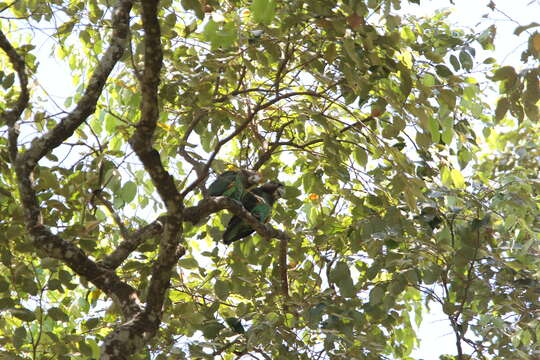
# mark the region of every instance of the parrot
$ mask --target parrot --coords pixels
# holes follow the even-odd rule
[[[210,185],[208,193],[211,196],[220,196],[222,195],[241,202],[247,190],[256,185],[262,181],[262,176],[257,172],[243,169],[235,171],[227,171],[218,176],[218,178]]]
[[[284,185],[278,182],[269,182],[251,191],[246,193],[242,202],[245,208],[262,223],[266,223],[270,218],[273,205],[277,199],[284,196],[285,189]],[[224,243],[228,245],[235,241],[248,236],[254,232],[254,229],[239,216],[234,216],[229,222],[223,236]]]

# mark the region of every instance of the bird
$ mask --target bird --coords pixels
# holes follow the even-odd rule
[[[270,218],[273,205],[277,199],[284,196],[285,188],[281,183],[271,181],[251,191],[246,193],[242,202],[243,206],[262,223],[266,223]],[[235,241],[239,240],[248,236],[255,231],[248,223],[236,214],[229,222],[223,236],[224,243],[228,245]]]
[[[235,170],[227,171],[218,176],[216,180],[209,186],[208,193],[211,196],[225,196],[241,202],[247,190],[258,184],[262,181],[262,176],[260,173],[249,170],[241,169],[239,170]]]

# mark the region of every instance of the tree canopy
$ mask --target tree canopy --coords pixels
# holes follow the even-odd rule
[[[0,352],[7,359],[409,359],[418,341],[415,330],[427,308],[440,303],[455,336],[456,350],[444,359],[529,359],[540,354],[539,288],[540,242],[539,176],[540,24],[518,24],[514,33],[524,42],[520,66],[504,66],[494,57],[496,24],[469,30],[451,27],[445,10],[426,18],[412,15],[421,0],[311,1],[123,0],[0,1],[0,159]],[[207,185],[219,174],[230,169],[251,169],[286,185],[285,195],[274,207],[271,222],[263,225],[234,199],[207,196]],[[51,38],[50,57],[69,66],[75,90],[64,104],[57,104],[38,84],[44,57],[39,38]],[[234,214],[255,228],[255,234],[225,247],[222,241],[223,229]],[[486,11],[498,10],[492,1]]]

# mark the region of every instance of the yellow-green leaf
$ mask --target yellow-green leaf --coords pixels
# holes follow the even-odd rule
[[[461,172],[457,169],[452,169],[450,174],[455,187],[460,188],[464,188],[465,186],[465,180]]]

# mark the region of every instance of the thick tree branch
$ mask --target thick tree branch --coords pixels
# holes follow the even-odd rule
[[[131,1],[122,0],[118,3],[113,13],[113,38],[112,43],[97,68],[84,95],[74,111],[59,123],[56,127],[39,139],[35,140],[28,151],[18,156],[11,156],[14,163],[22,206],[25,212],[25,221],[27,229],[35,245],[49,256],[59,259],[65,263],[78,274],[84,277],[121,304],[125,317],[130,316],[141,309],[138,300],[135,290],[121,281],[114,273],[92,261],[80,248],[56,235],[42,225],[39,203],[32,182],[31,175],[34,168],[40,158],[68,137],[85,119],[92,111],[101,92],[105,80],[123,51],[123,36],[128,26]],[[13,114],[22,112],[27,103],[27,90],[23,90],[26,94],[18,102],[19,106]],[[20,72],[25,69],[20,62],[13,66]],[[16,118],[11,118],[9,123],[10,127],[15,127]],[[22,74],[21,85],[25,89],[27,81]],[[16,138],[12,138],[10,146],[17,148]],[[15,55],[6,46],[11,58]],[[3,46],[7,45],[2,41]]]
[[[141,110],[141,120],[137,125],[134,133],[129,142],[151,179],[167,209],[168,214],[162,228],[162,234],[159,244],[158,257],[152,268],[152,273],[147,292],[146,305],[143,313],[139,317],[121,325],[108,335],[103,347],[103,358],[112,359],[125,359],[137,352],[147,339],[153,337],[159,328],[166,291],[169,287],[172,269],[180,257],[185,253],[185,249],[179,246],[182,233],[182,220],[183,200],[178,191],[173,178],[164,168],[159,154],[153,147],[153,137],[159,116],[158,95],[158,90],[163,57],[161,43],[161,33],[158,18],[158,0],[151,1],[141,1],[143,29],[145,33],[144,40],[144,68],[140,82],[142,95]],[[128,240],[104,261],[112,266],[118,266],[130,252],[144,240],[143,235]],[[150,227],[152,231],[158,229]]]
[[[159,115],[158,96],[158,89],[163,58],[161,42],[161,34],[159,22],[157,16],[157,9],[158,1],[142,1],[142,16],[144,32],[144,68],[140,84],[142,93],[141,112],[141,120],[136,126],[136,130],[129,141],[131,146],[143,164],[167,209],[171,213],[178,213],[182,208],[182,198],[177,189],[173,178],[165,169],[162,164],[159,153],[153,147],[153,136],[156,128]]]
[[[212,197],[201,200],[197,206],[189,207],[184,210],[184,221],[188,221],[196,224],[210,214],[226,209],[230,211],[234,214],[244,219],[259,235],[268,240],[274,238],[282,240],[289,241],[290,237],[287,233],[274,228],[270,225],[261,223],[248,211],[244,207],[241,203],[224,196],[217,197]]]
[[[10,133],[10,156],[16,172],[21,201],[25,214],[26,228],[34,244],[48,256],[58,259],[71,268],[74,272],[88,280],[118,303],[123,315],[128,321],[125,325],[141,317],[142,309],[136,289],[125,283],[110,269],[93,261],[78,247],[53,233],[42,224],[40,205],[32,181],[32,173],[39,160],[49,152],[61,144],[93,113],[106,81],[113,68],[124,52],[129,24],[129,15],[132,5],[132,0],[119,0],[113,11],[112,20],[113,28],[111,44],[99,62],[84,93],[73,112],[63,119],[49,132],[33,141],[30,149],[18,155],[16,123],[28,102],[27,80],[24,74],[24,64],[2,34],[0,38],[0,46],[5,50],[18,73],[21,84],[21,94],[13,110],[5,114]],[[120,334],[124,337],[117,338],[107,337],[106,343],[114,345],[101,357],[106,359],[123,358],[127,355],[122,352],[126,346],[141,343],[145,332],[154,331],[155,327],[147,326],[152,322],[146,321],[142,323],[144,331],[139,330],[135,335],[127,338],[122,326],[116,329],[113,333]]]
[[[99,96],[105,80],[122,53],[123,46],[122,35],[125,35],[129,20],[129,13],[132,3],[126,0],[120,0],[113,12],[113,23],[114,27],[112,43],[93,75],[85,93],[74,111],[64,119],[53,129],[42,137],[34,141],[30,149],[16,158],[14,164],[22,206],[25,212],[25,220],[28,231],[37,246],[46,251],[48,255],[60,259],[76,267],[82,263],[87,263],[84,268],[74,267],[74,271],[82,275],[90,275],[90,279],[96,277],[95,272],[89,273],[83,270],[97,265],[90,266],[90,261],[83,252],[74,245],[61,239],[52,233],[42,225],[39,203],[32,183],[31,174],[38,160],[45,154],[63,141],[79,126],[92,111]],[[79,254],[78,262],[72,263],[69,255],[75,253]],[[17,143],[12,143],[11,147],[16,147]],[[100,284],[94,283],[100,288]]]
[[[7,55],[18,76],[21,89],[17,100],[12,109],[2,113],[0,116],[8,127],[9,153],[11,162],[14,163],[18,154],[17,143],[19,132],[16,123],[24,110],[28,105],[29,98],[28,79],[25,69],[26,65],[23,58],[16,51],[0,29],[0,47]]]
[[[114,10],[113,19],[114,30],[112,43],[93,75],[86,91],[74,111],[60,122],[56,127],[42,137],[34,141],[30,149],[21,156],[17,156],[17,136],[10,136],[10,151],[17,178],[22,205],[25,212],[26,227],[33,241],[39,249],[45,252],[48,256],[61,260],[75,272],[85,278],[114,299],[118,301],[125,317],[128,318],[141,311],[140,303],[135,289],[121,281],[115,273],[95,263],[79,248],[75,245],[54,234],[41,224],[40,208],[30,175],[41,157],[63,142],[92,112],[108,75],[123,52],[123,36],[128,26],[131,1],[120,1]],[[7,113],[7,122],[11,131],[15,131],[16,122],[28,102],[27,78],[24,72],[24,63],[12,48],[2,34],[0,38],[0,45],[6,51],[19,75],[22,91],[14,109]]]
[[[40,159],[52,150],[60,145],[73,134],[76,129],[95,111],[96,104],[101,94],[107,79],[116,64],[122,56],[127,45],[129,34],[129,15],[133,1],[131,0],[119,0],[113,10],[112,21],[113,30],[111,36],[111,43],[96,67],[83,94],[74,110],[64,118],[52,129],[47,133],[33,141],[30,149],[22,154],[22,160],[29,169],[31,171]]]
[[[128,231],[124,239],[115,250],[101,261],[102,264],[109,269],[115,269],[121,265],[129,256],[134,251],[145,241],[149,238],[155,237],[163,232],[163,227],[164,219],[159,219],[133,232]]]
[[[136,290],[124,282],[112,271],[92,261],[80,248],[73,244],[52,233],[44,225],[36,225],[29,231],[35,243],[49,256],[60,260],[70,267],[74,272],[83,277],[112,298],[117,301],[125,317],[130,318],[141,311],[140,302]]]
[[[167,221],[167,216],[161,216],[152,222],[135,231],[128,231],[127,235],[117,248],[100,262],[108,269],[115,269],[121,265],[129,256],[134,251],[143,243],[150,238],[163,235],[164,225]],[[231,204],[227,199],[218,201],[216,197],[210,197],[202,200],[195,206],[185,208],[183,214],[183,221],[196,224],[203,220],[208,216],[212,214],[228,208]],[[233,200],[232,206],[238,205]]]
[[[211,197],[203,199],[195,206],[185,208],[183,212],[183,221],[197,224],[204,220],[207,216],[225,209],[229,210],[234,214],[240,216],[250,223],[260,235],[267,239],[273,238],[290,240],[290,236],[286,233],[276,229],[267,224],[262,224],[238,202],[227,197],[219,196],[221,197]],[[162,235],[164,230],[163,224],[167,223],[167,216],[162,216],[151,223],[134,232],[130,239],[132,243],[118,246],[127,248],[131,247],[132,250],[118,250],[119,254],[128,251],[132,251],[149,237]],[[102,262],[105,264],[114,264],[117,260],[113,260],[122,256],[113,253]]]

